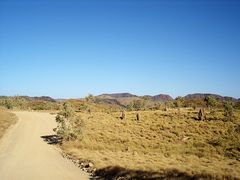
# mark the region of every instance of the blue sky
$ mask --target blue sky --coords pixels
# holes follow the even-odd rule
[[[152,0],[87,0],[83,1],[79,0],[0,0],[0,95],[27,95],[34,96],[47,95],[57,98],[82,97],[90,93],[97,95],[102,93],[125,92],[135,93],[140,95],[166,93],[175,97],[179,95],[183,96],[189,93],[202,92],[216,93],[240,98],[240,1],[236,0]]]

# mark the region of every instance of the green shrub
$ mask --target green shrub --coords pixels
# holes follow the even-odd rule
[[[5,99],[4,104],[4,106],[8,109],[13,109],[14,105],[12,99],[8,98],[9,99]]]
[[[56,121],[58,124],[56,130],[55,130],[57,134],[65,140],[67,141],[71,140],[82,139],[83,137],[83,129],[84,123],[81,117],[76,115],[70,103],[65,103],[64,102],[62,111],[58,113],[58,114],[56,117]]]
[[[231,122],[234,118],[234,111],[232,103],[228,102],[225,102],[224,105],[224,114],[225,120],[230,120]]]
[[[176,108],[179,108],[183,106],[184,99],[182,98],[184,97],[179,96],[175,98],[177,99],[174,100],[174,104]]]
[[[130,110],[134,110],[136,111],[143,110],[144,109],[146,105],[146,101],[143,99],[139,99],[141,100],[134,100],[131,102],[130,103],[128,106],[129,111]]]

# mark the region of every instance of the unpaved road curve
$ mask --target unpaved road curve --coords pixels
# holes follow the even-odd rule
[[[31,112],[15,112],[19,119],[18,123],[12,128],[9,131],[3,138],[0,142],[0,180],[82,180],[89,179],[89,176],[74,165],[73,163],[66,159],[64,159],[54,146],[49,145],[41,139],[41,136],[50,135],[54,134],[52,128],[56,127],[55,121],[53,116],[47,113]]]

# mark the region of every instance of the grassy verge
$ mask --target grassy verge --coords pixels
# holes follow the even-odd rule
[[[13,124],[17,122],[17,118],[15,114],[1,110],[0,111],[0,139],[1,139],[8,128]]]
[[[234,122],[228,121],[223,121],[223,117],[220,112],[215,114],[215,120],[209,121],[196,121],[197,111],[183,110],[179,113],[176,109],[167,111],[148,111],[140,112],[141,120],[136,122],[136,112],[130,112],[126,113],[126,119],[122,120],[119,117],[121,113],[106,114],[108,113],[80,113],[81,117],[85,121],[84,136],[83,140],[79,140],[63,142],[62,147],[63,151],[75,158],[84,161],[93,162],[95,173],[106,178],[115,178],[124,177],[125,179],[156,178],[195,178],[217,178],[221,179],[226,178],[240,178],[240,129],[239,112],[236,113],[236,118]]]

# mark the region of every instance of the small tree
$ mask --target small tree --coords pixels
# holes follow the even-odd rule
[[[147,102],[143,99],[138,99],[140,100],[134,100],[131,102],[130,103],[128,106],[129,111],[130,110],[134,110],[138,111],[143,109],[145,107],[146,103]]]
[[[74,110],[71,104],[67,102],[66,101],[63,105],[63,110],[59,113],[61,114],[66,118],[70,119],[70,118],[74,116],[75,114]]]
[[[216,98],[212,96],[207,96],[209,97],[206,97],[204,101],[206,102],[206,106],[209,108],[210,112],[210,113],[214,113],[215,112],[214,109],[216,106],[217,102]]]
[[[60,111],[56,117],[56,121],[58,124],[56,130],[57,134],[65,140],[67,141],[81,138],[82,136],[82,132],[83,122],[81,118],[82,117],[76,116],[76,115],[73,109],[69,103],[65,102],[63,105],[63,108],[61,112]]]
[[[127,106],[127,108],[129,111],[133,111],[133,102],[130,102]]]
[[[178,108],[182,107],[184,99],[180,96],[179,96],[175,99],[174,104],[176,108]]]
[[[224,116],[226,120],[231,120],[229,121],[233,120],[234,116],[234,112],[233,105],[229,102],[225,102],[224,105]]]

